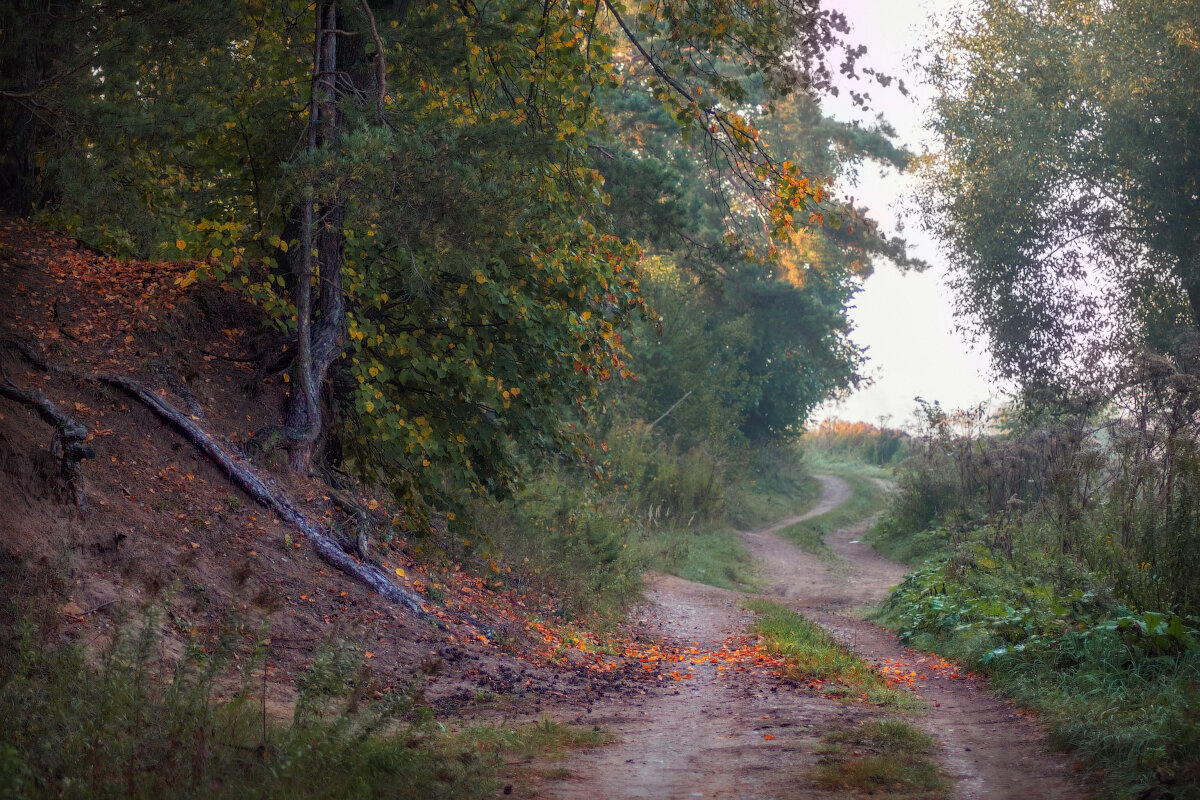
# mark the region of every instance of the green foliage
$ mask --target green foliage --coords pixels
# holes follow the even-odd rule
[[[801,450],[793,444],[777,444],[749,452],[751,457],[742,469],[740,479],[730,487],[729,512],[731,524],[740,529],[749,530],[766,525],[808,509],[820,499],[822,487],[810,473]]]
[[[486,536],[474,549],[485,569],[501,557],[512,572],[493,572],[495,580],[543,595],[546,614],[603,625],[617,622],[640,596],[643,574],[650,569],[725,588],[746,589],[754,585],[753,561],[733,527],[773,520],[802,510],[816,500],[820,488],[805,474],[798,452],[792,447],[769,448],[753,454],[753,468],[725,463],[701,445],[685,450],[676,439],[666,440],[644,426],[637,425],[611,433],[605,459],[599,463],[604,479],[566,463],[536,476],[511,499],[479,501],[473,508],[473,525]]]
[[[1195,758],[1200,738],[1200,640],[1194,620],[1169,613],[1130,610],[1088,589],[1056,587],[1041,577],[1026,576],[979,551],[911,574],[882,607],[881,617],[912,646],[935,650],[989,673],[993,685],[1023,705],[1039,710],[1058,744],[1079,751],[1091,765],[1106,772],[1110,796],[1128,796],[1166,781],[1179,798],[1200,794],[1200,766]]]
[[[988,672],[1002,690],[1043,713],[1061,743],[1082,752],[1090,763],[1107,771],[1109,791],[1120,797],[1169,784],[1179,797],[1200,794],[1200,765],[1196,761],[1200,619],[1196,615],[1194,575],[1178,568],[1181,559],[1194,558],[1193,477],[1197,439],[1192,410],[1196,395],[1190,349],[1183,344],[1172,358],[1145,356],[1127,374],[1112,415],[1100,423],[1066,409],[1039,408],[1030,416],[1007,414],[1006,434],[984,434],[979,413],[952,414],[925,405],[926,428],[920,450],[902,465],[894,508],[875,533],[881,550],[911,559],[936,558],[907,578],[883,607],[882,617],[913,646],[935,649]]]
[[[820,422],[817,427],[806,433],[803,442],[807,450],[818,452],[829,458],[846,462],[856,462],[883,467],[897,463],[906,457],[911,444],[909,435],[902,430],[876,426],[863,422],[847,422],[837,419],[827,419]],[[886,420],[881,420],[881,426],[885,424]]]
[[[11,722],[0,734],[0,795],[13,798],[185,798],[200,797],[457,798],[493,796],[498,787],[497,773],[514,754],[543,755],[608,741],[607,735],[595,729],[578,729],[549,722],[502,728],[478,725],[459,734],[446,734],[415,701],[415,687],[400,693],[389,691],[363,666],[359,649],[333,643],[319,651],[297,683],[298,696],[291,723],[264,717],[260,693],[266,631],[247,631],[242,623],[231,619],[216,648],[191,644],[178,665],[162,665],[158,613],[147,613],[138,624],[123,622],[100,653],[89,655],[82,646],[36,625],[28,612],[19,616],[17,646],[0,657],[0,709]],[[246,635],[257,644],[245,649]]]
[[[586,620],[597,625],[616,624],[640,595],[645,564],[630,546],[631,532],[639,527],[625,512],[619,497],[603,492],[585,476],[566,468],[559,471],[548,471],[535,478],[519,493],[506,501],[480,500],[473,511],[475,526],[487,536],[479,555],[490,561],[502,556],[513,572],[504,579],[523,589],[528,588],[543,597],[545,615],[571,620]]]
[[[295,719],[290,726],[262,718],[252,671],[262,665],[261,645],[249,653],[232,699],[220,687],[233,662],[228,647],[215,654],[193,645],[176,666],[163,668],[158,662],[158,617],[151,613],[137,626],[123,624],[93,665],[79,644],[61,641],[34,626],[27,615],[17,649],[6,658],[0,702],[12,722],[0,736],[0,791],[7,797],[202,797],[217,791],[223,796],[428,797],[484,793],[491,781],[482,765],[466,766],[447,751],[420,741],[422,723],[404,721],[413,708],[407,695],[391,695],[382,703],[360,704],[361,697],[351,687],[357,675],[358,693],[366,688],[356,664],[335,648],[318,658],[303,680]]]
[[[781,605],[765,600],[747,601],[746,607],[760,615],[750,630],[764,638],[769,650],[787,660],[786,675],[799,681],[815,683],[825,695],[856,700],[861,699],[869,703],[902,709],[915,709],[920,703],[910,694],[888,686],[884,677],[869,664],[819,626]]]
[[[925,173],[930,194],[929,224],[951,249],[952,278],[959,313],[988,338],[995,366],[1001,375],[1040,385],[1063,385],[1091,375],[1097,360],[1087,345],[1143,344],[1162,352],[1180,326],[1196,325],[1200,308],[1200,276],[1196,261],[1200,218],[1195,141],[1200,137],[1200,94],[1194,76],[1200,68],[1196,1],[1138,2],[987,0],[945,21],[925,62],[925,72],[937,91],[932,121],[945,149]]]
[[[690,436],[709,430],[736,445],[738,438],[759,442],[797,435],[814,406],[858,385],[862,354],[853,344],[845,310],[878,256],[911,266],[901,240],[886,240],[852,208],[830,200],[819,188],[820,210],[768,242],[752,232],[761,229],[761,218],[746,211],[752,201],[714,190],[723,175],[696,143],[689,147],[670,136],[671,125],[628,88],[608,96],[616,135],[614,158],[596,160],[612,196],[616,229],[668,254],[650,264],[642,289],[659,319],[631,343],[634,371],[642,378],[636,386],[621,388],[631,413],[653,421],[686,395],[687,399],[660,423],[669,433]],[[771,111],[753,119],[774,152],[785,153],[811,175],[812,185],[849,175],[867,157],[903,163],[903,155],[892,146],[890,129],[852,130],[824,117],[816,100],[810,97],[773,98],[756,83],[746,89]],[[855,221],[840,228],[824,224],[824,215],[840,214]]]
[[[329,334],[314,346],[334,367],[310,380],[304,363],[290,373],[293,401],[287,424],[321,413],[331,456],[366,480],[384,483],[408,508],[401,525],[423,526],[428,507],[461,511],[477,494],[505,495],[545,456],[593,459],[586,431],[606,409],[601,384],[628,371],[626,337],[643,313],[640,239],[670,254],[654,278],[657,298],[680,301],[680,319],[662,365],[644,358],[646,393],[629,402],[627,418],[649,417],[691,390],[695,396],[667,432],[694,430],[721,452],[742,440],[794,432],[813,404],[855,383],[860,354],[849,342],[844,308],[864,270],[828,242],[806,285],[744,263],[746,252],[772,249],[762,221],[783,236],[825,194],[816,181],[865,156],[900,162],[888,128],[841,128],[820,115],[814,100],[798,101],[795,126],[781,121],[760,139],[750,106],[784,97],[799,82],[828,87],[827,48],[841,46],[842,18],[805,4],[755,4],[736,10],[684,3],[634,10],[615,3],[506,3],[461,9],[435,4],[342,4],[336,14],[336,81],[310,80],[319,12],[330,4],[203,1],[164,11],[153,4],[81,5],[79,18],[31,20],[70,46],[34,65],[57,79],[36,86],[37,102],[64,123],[39,137],[38,204],[45,218],[100,247],[125,255],[202,259],[185,283],[206,276],[240,285],[284,337],[298,336],[303,360],[313,327]],[[699,271],[683,267],[688,242],[711,248],[703,297],[694,290]],[[790,151],[803,138],[811,176],[762,144]],[[659,190],[642,215],[634,198],[646,187]],[[663,200],[682,229],[668,235]],[[849,70],[858,52],[846,47]]]

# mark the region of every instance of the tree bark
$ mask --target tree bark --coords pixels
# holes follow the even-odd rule
[[[341,352],[344,341],[346,318],[342,273],[342,231],[345,211],[337,200],[317,202],[316,186],[310,186],[302,201],[299,252],[293,262],[297,280],[297,380],[284,419],[291,466],[300,473],[311,473],[313,452],[323,427],[320,393],[330,366]],[[337,0],[322,0],[317,4],[312,97],[310,103],[307,149],[311,157],[323,146],[336,142],[340,128],[337,79],[339,73]],[[314,282],[320,289],[314,298]]]

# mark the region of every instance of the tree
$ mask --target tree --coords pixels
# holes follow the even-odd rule
[[[595,163],[605,175],[618,231],[635,238],[660,258],[645,280],[651,307],[658,313],[658,330],[646,330],[632,349],[634,371],[644,379],[624,389],[629,411],[651,421],[688,391],[688,401],[659,424],[663,430],[690,440],[707,432],[735,446],[794,436],[816,404],[857,387],[863,354],[853,343],[846,309],[879,256],[891,258],[903,267],[920,268],[924,265],[908,257],[903,239],[887,239],[860,209],[824,194],[824,189],[868,159],[906,168],[910,155],[893,144],[894,132],[884,123],[866,127],[838,122],[825,116],[816,97],[801,93],[781,95],[757,76],[744,83],[739,110],[754,124],[763,147],[788,165],[801,164],[818,200],[766,237],[777,211],[762,209],[709,153],[707,142],[679,138],[676,120],[652,106],[629,80],[607,98],[612,136]]]
[[[938,92],[933,108],[933,126],[944,146],[925,172],[929,225],[950,248],[952,280],[960,315],[975,332],[989,337],[997,374],[1026,382],[1061,385],[1095,366],[1086,354],[1088,343],[1165,346],[1178,326],[1200,325],[1200,17],[1196,0],[1143,3],[1127,0],[985,0],[943,27],[924,70]]]
[[[641,313],[639,241],[618,222],[600,169],[607,109],[598,99],[625,83],[709,157],[710,173],[737,187],[736,205],[783,234],[821,193],[796,164],[772,156],[741,106],[747,79],[784,89],[829,85],[826,51],[839,44],[845,21],[809,1],[678,3],[631,8],[614,1],[390,3],[343,0],[246,0],[163,5],[134,0],[121,6],[81,1],[77,16],[49,15],[57,37],[72,43],[48,70],[63,79],[35,84],[37,101],[54,124],[40,128],[34,182],[42,215],[102,248],[122,253],[203,259],[191,279],[212,278],[240,288],[261,307],[289,351],[289,409],[251,444],[287,448],[297,469],[331,464],[384,483],[414,507],[430,503],[452,506],[466,494],[510,489],[535,453],[579,446],[571,423],[596,413],[601,383],[628,370],[623,333]]]

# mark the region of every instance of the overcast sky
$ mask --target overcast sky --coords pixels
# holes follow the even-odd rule
[[[857,298],[851,316],[856,328],[855,342],[868,348],[868,372],[875,384],[836,406],[822,408],[817,417],[835,416],[847,420],[863,420],[878,424],[881,417],[889,417],[891,426],[904,424],[912,415],[915,395],[953,408],[974,404],[999,394],[988,380],[987,355],[973,348],[955,331],[950,296],[944,285],[945,257],[911,214],[916,197],[916,186],[909,177],[868,165],[861,172],[857,185],[846,189],[888,231],[895,231],[897,222],[909,211],[903,235],[914,245],[914,253],[934,266],[927,273],[903,275],[889,263],[879,263]],[[906,60],[923,39],[930,16],[948,13],[953,0],[836,0],[830,5],[845,13],[853,27],[851,39],[866,45],[869,51],[861,63],[903,78],[911,93],[907,99],[897,91],[870,86],[873,110],[866,120],[881,112],[898,129],[902,142],[917,151],[934,144],[923,129],[925,89]],[[864,118],[843,92],[843,98],[828,98],[825,110],[841,119]]]

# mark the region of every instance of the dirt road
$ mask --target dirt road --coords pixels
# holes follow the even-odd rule
[[[598,705],[587,719],[619,735],[619,743],[578,754],[569,765],[571,777],[543,786],[543,796],[562,798],[814,798],[833,796],[813,786],[805,773],[817,760],[816,752],[822,733],[876,715],[878,710],[818,697],[763,672],[724,674],[710,663],[693,666],[691,679],[673,683],[676,688],[614,699]],[[834,476],[819,476],[824,490],[821,502],[808,513],[742,536],[759,563],[766,594],[825,626],[870,661],[901,660],[920,671],[923,657],[898,645],[893,634],[859,619],[854,609],[878,603],[903,576],[904,567],[884,559],[859,541],[867,522],[838,532],[826,539],[839,561],[826,562],[793,546],[777,534],[783,528],[836,507],[850,497],[850,486]],[[1039,727],[990,694],[977,681],[942,677],[930,670],[915,690],[930,706],[927,714],[913,719],[942,743],[944,770],[956,780],[954,798],[1075,798],[1085,796],[1068,776],[1064,759],[1048,753]],[[660,575],[653,579],[641,622],[676,646],[715,650],[727,637],[743,633],[753,617],[740,606],[746,595]]]

